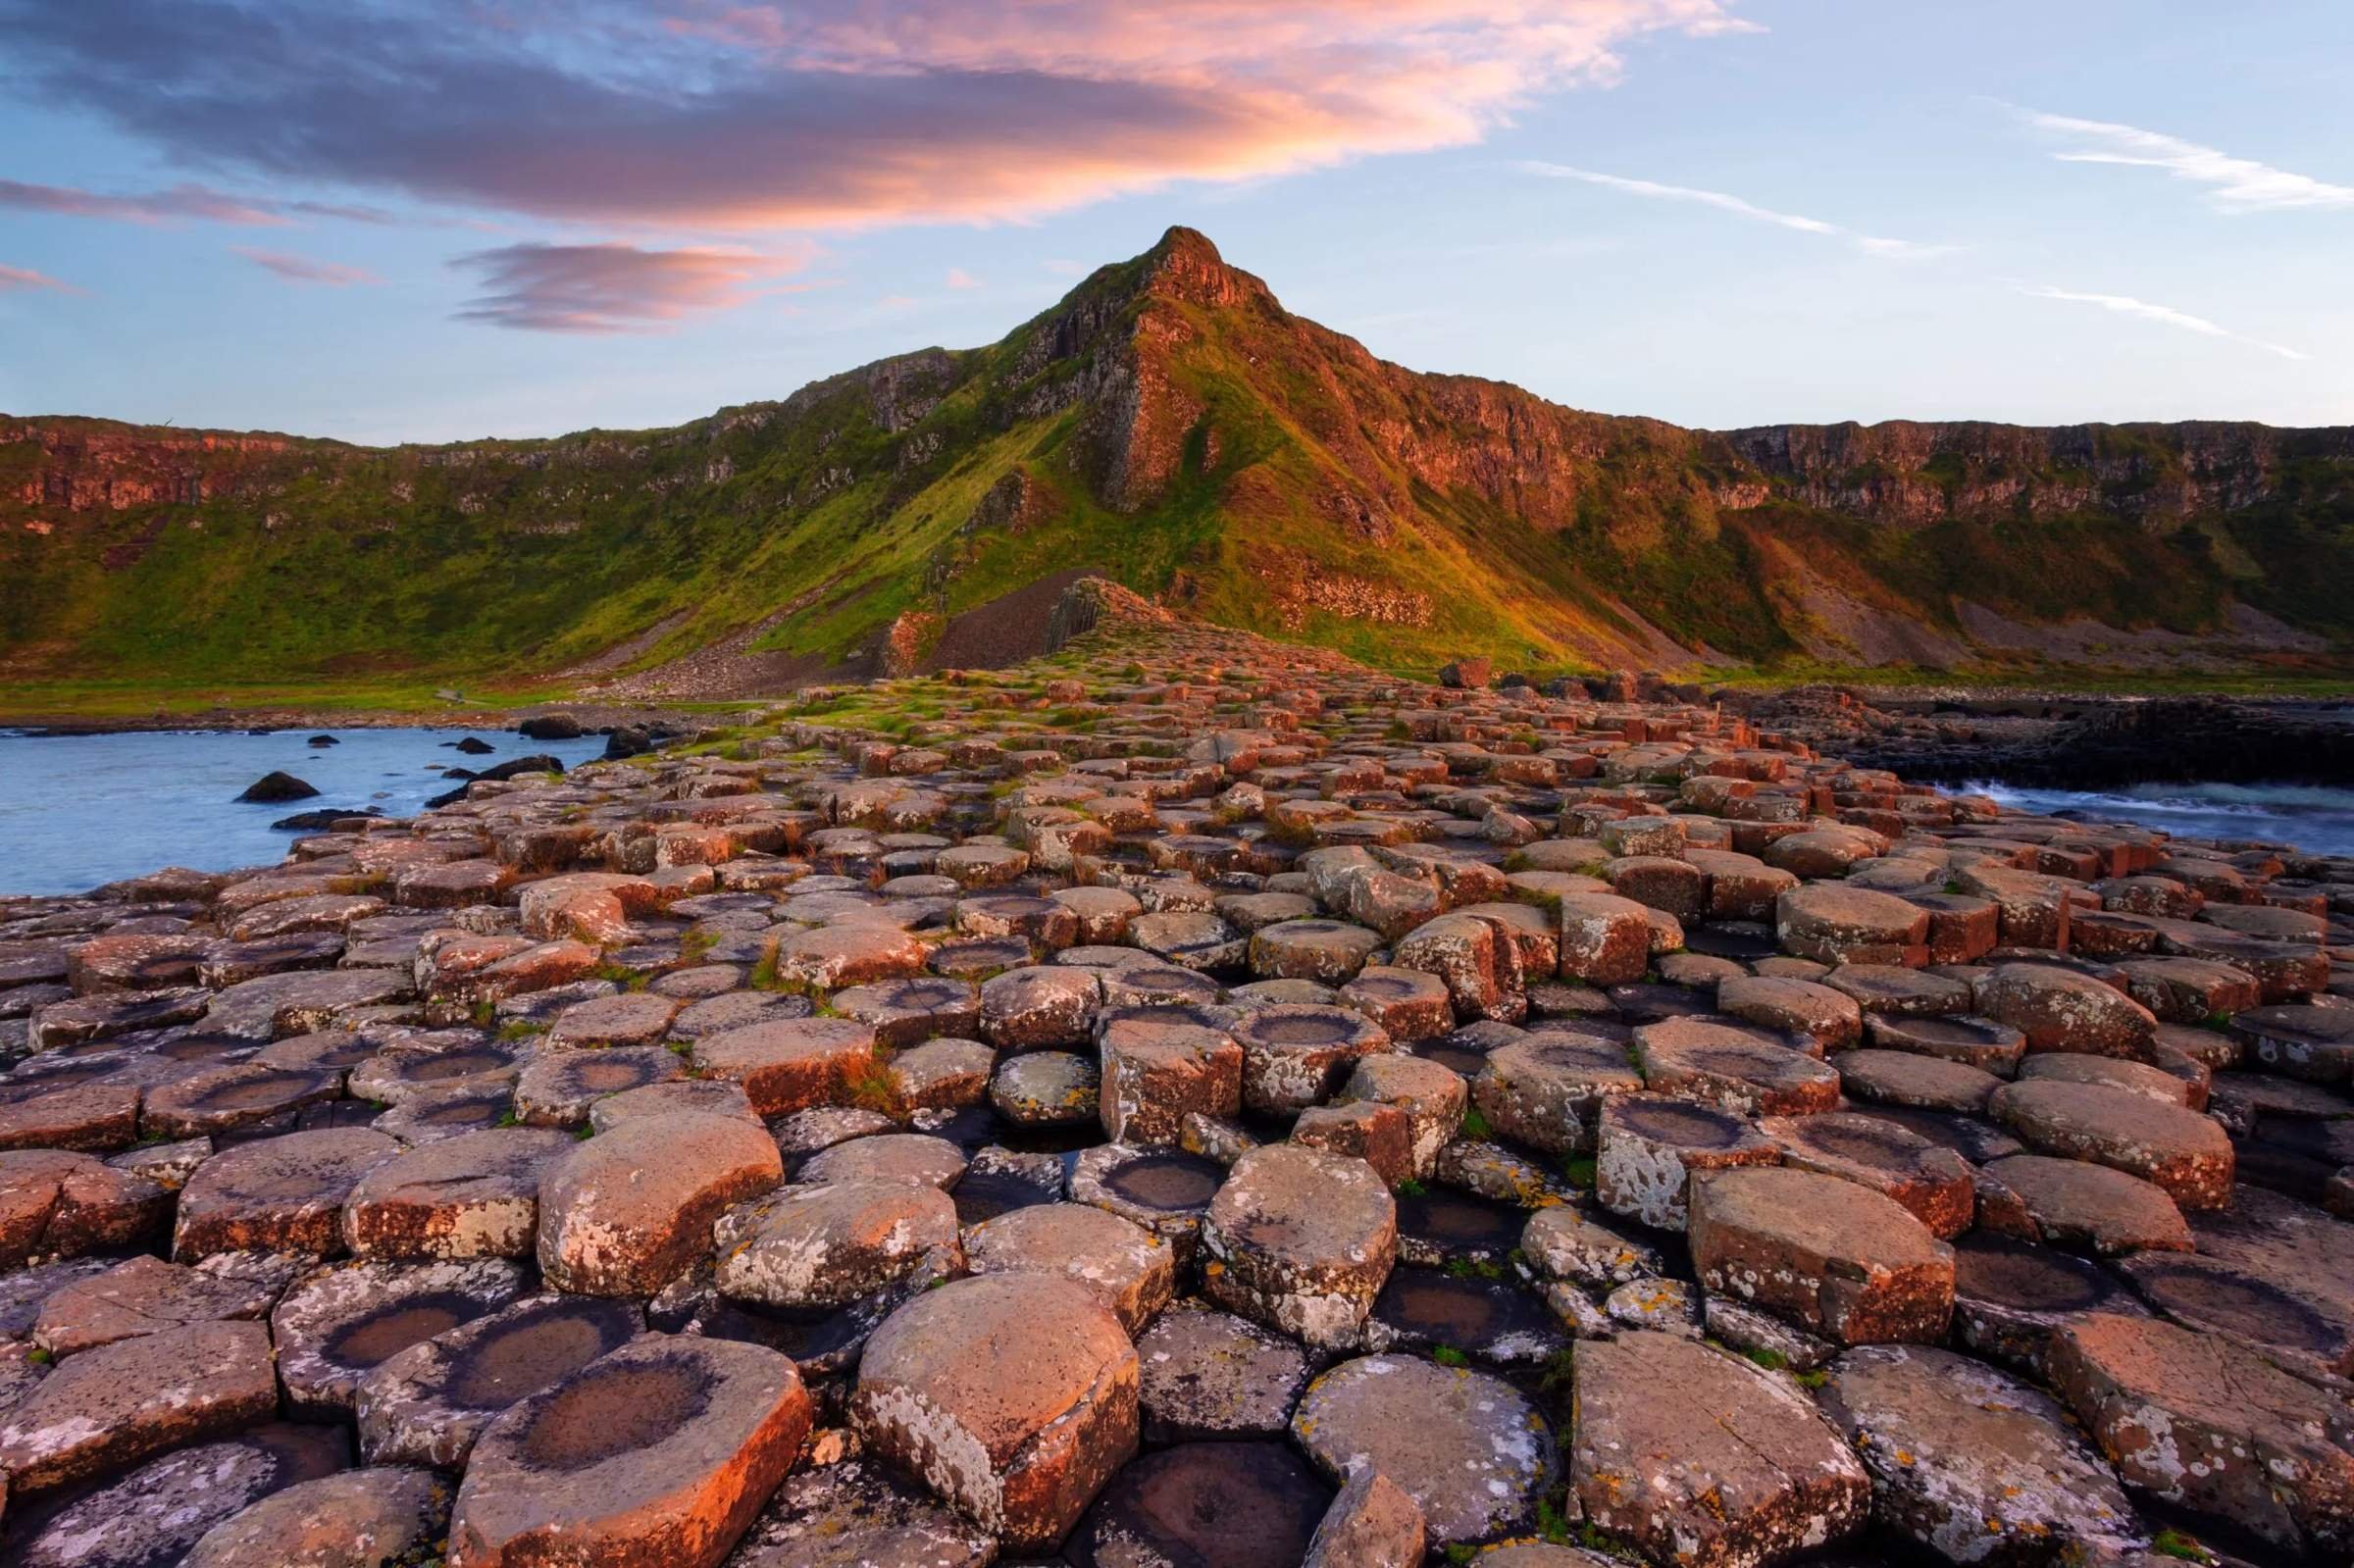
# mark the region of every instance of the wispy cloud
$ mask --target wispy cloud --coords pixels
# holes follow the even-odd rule
[[[709,248],[654,250],[619,243],[570,245],[534,242],[512,245],[457,257],[450,265],[481,277],[484,292],[457,313],[457,319],[521,329],[590,333],[653,330],[691,315],[743,305],[763,290],[757,285],[807,265],[809,252],[768,256],[744,250]]]
[[[296,218],[325,218],[374,224],[393,223],[393,215],[372,207],[301,200],[279,200],[232,193],[187,182],[163,190],[129,194],[104,193],[81,188],[0,179],[0,207],[54,215],[148,224],[199,221],[243,226],[275,227],[288,224]]]
[[[2048,285],[2018,283],[2013,285],[2018,291],[2030,297],[2088,305],[2118,314],[2172,327],[2211,337],[2242,343],[2295,362],[2310,358],[2299,350],[2231,330],[2212,321],[2181,310],[2128,296],[2070,290]]]
[[[235,254],[288,281],[338,286],[379,283],[383,278],[366,269],[280,252],[240,246],[231,248]]]
[[[1702,36],[1746,30],[1726,0],[669,0],[662,5],[588,0],[485,6],[480,0],[0,0],[13,91],[92,114],[173,155],[214,166],[541,218],[747,229],[1025,217],[1179,180],[1238,182],[1387,153],[1473,144],[1543,94],[1619,78],[1626,45],[1658,33]]]
[[[948,288],[958,290],[976,289],[983,286],[983,281],[962,268],[952,267],[947,273],[946,283]]]
[[[79,293],[83,290],[37,271],[0,264],[0,292],[19,290],[46,290],[70,293]]]
[[[2207,187],[2209,200],[2219,210],[2240,213],[2304,209],[2341,209],[2354,207],[2354,186],[2330,182],[2235,156],[2169,134],[2121,124],[2082,119],[2014,108],[2014,112],[2034,127],[2067,138],[2070,144],[2050,156],[2062,162],[2113,165],[2162,170],[2178,179]]]
[[[1870,254],[1898,259],[1919,259],[1951,253],[1952,247],[1871,235],[1831,222],[1766,208],[1730,193],[1621,177],[1554,163],[1530,160],[1518,164],[1524,172],[1550,178],[1575,180],[1646,198],[1706,206],[1748,220],[1810,234],[1842,240]]]

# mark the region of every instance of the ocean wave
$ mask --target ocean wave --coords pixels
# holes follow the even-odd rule
[[[2138,824],[2187,838],[2255,840],[2287,845],[2316,855],[2354,855],[2354,789],[2327,785],[2154,783],[2106,793],[2013,786],[1997,781],[1975,781],[1963,787],[2014,810],[2083,820]]]

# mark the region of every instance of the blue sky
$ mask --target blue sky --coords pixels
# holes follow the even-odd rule
[[[2278,424],[2354,423],[2354,6],[2129,3],[1832,4],[1819,0],[828,0],[743,5],[731,0],[0,0],[0,408],[394,441],[670,424],[910,348],[992,341],[1100,263],[1132,255],[1176,222],[1201,228],[1293,307],[1411,367],[1499,377],[1574,406],[1717,428],[1773,421],[2254,419]]]

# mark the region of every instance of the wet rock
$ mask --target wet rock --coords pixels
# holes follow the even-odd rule
[[[1630,1094],[1606,1101],[1600,1118],[1596,1161],[1596,1198],[1608,1211],[1657,1229],[1679,1231],[1686,1229],[1690,1176],[1700,1171],[1777,1164],[1780,1151],[1748,1122],[1721,1110],[1659,1096]]]
[[[614,1350],[563,1383],[509,1408],[476,1442],[451,1518],[449,1568],[514,1568],[563,1562],[676,1565],[680,1568],[717,1568],[790,1469],[812,1421],[811,1400],[790,1359],[758,1345],[688,1337],[646,1336]]]
[[[541,1177],[537,1256],[547,1281],[558,1289],[598,1295],[648,1296],[678,1275],[691,1256],[709,1241],[711,1223],[726,1206],[774,1186],[783,1172],[777,1146],[757,1125],[703,1112],[684,1111],[625,1121],[581,1144]]]
[[[1926,1347],[1872,1347],[1848,1352],[1831,1368],[1822,1394],[1823,1409],[1872,1472],[1879,1522],[1956,1563],[2044,1561],[2133,1550],[2147,1538],[2108,1466],[2072,1431],[2066,1411],[2043,1393],[1965,1356]]]
[[[1554,1437],[1544,1417],[1512,1386],[1493,1376],[1403,1355],[1372,1355],[1341,1363],[1312,1381],[1292,1420],[1293,1437],[1329,1480],[1346,1482],[1359,1465],[1368,1465],[1410,1496],[1423,1512],[1430,1543],[1437,1545],[1488,1539],[1528,1518],[1559,1468]]]
[[[1144,1440],[1157,1444],[1202,1440],[1279,1436],[1288,1428],[1294,1408],[1308,1380],[1308,1361],[1296,1343],[1246,1319],[1188,1300],[1165,1310],[1136,1342],[1141,1366],[1140,1399]]]
[[[1185,1443],[1139,1459],[1112,1481],[1075,1531],[1067,1555],[1085,1568],[1292,1568],[1303,1562],[1331,1497],[1331,1490],[1285,1444],[1270,1442]]]
[[[961,1279],[916,1297],[888,1318],[866,1344],[851,1404],[853,1426],[880,1456],[921,1477],[933,1491],[1018,1550],[1059,1540],[1137,1446],[1138,1359],[1116,1318],[1084,1286],[1040,1274],[1014,1273]]]
[[[1334,1349],[1354,1343],[1397,1254],[1396,1203],[1377,1174],[1365,1162],[1292,1145],[1272,1145],[1253,1151],[1238,1162],[1210,1204],[1202,1232],[1207,1293],[1233,1310],[1300,1338],[1313,1348]]]
[[[2051,1383],[2092,1435],[2125,1483],[2196,1515],[2218,1518],[2282,1550],[2345,1551],[2354,1540],[2354,1426],[2339,1400],[2273,1367],[2227,1339],[2195,1333],[2150,1318],[2094,1312],[2063,1326],[2053,1335],[2048,1357]]]
[[[513,1094],[515,1113],[527,1125],[550,1128],[574,1127],[588,1121],[595,1103],[614,1094],[685,1079],[686,1065],[676,1053],[659,1045],[550,1053],[535,1058],[517,1077]]]
[[[360,1377],[353,1400],[362,1455],[370,1464],[426,1466],[451,1472],[460,1470],[483,1431],[510,1406],[553,1387],[643,1331],[643,1314],[631,1303],[589,1297],[547,1294],[521,1299],[396,1352]]]
[[[2042,1245],[1977,1231],[1956,1241],[1956,1339],[1966,1349],[2040,1375],[2051,1333],[2078,1314],[2097,1311],[2138,1314],[2141,1309],[2129,1290],[2100,1265]]]
[[[454,1488],[429,1472],[412,1469],[363,1469],[301,1483],[271,1495],[209,1530],[182,1561],[181,1568],[243,1568],[266,1561],[278,1568],[403,1568],[443,1540]]]
[[[2327,1282],[2293,1274],[2273,1280],[2226,1260],[2187,1253],[2148,1252],[2120,1260],[2117,1266],[2142,1297],[2167,1318],[2198,1332],[2226,1336],[2258,1351],[2277,1364],[2321,1382],[2354,1372],[2354,1304],[2333,1296]]]
[[[322,792],[308,783],[281,771],[273,771],[258,779],[236,797],[236,801],[251,803],[281,803],[318,796]]]
[[[1574,1491],[1590,1521],[1656,1560],[1719,1568],[1783,1562],[1859,1530],[1868,1517],[1871,1488],[1866,1471],[1796,1385],[1682,1336],[1640,1332],[1580,1345],[1572,1436]]]
[[[254,1322],[202,1322],[122,1340],[70,1357],[0,1416],[0,1464],[15,1494],[35,1493],[124,1468],[158,1452],[264,1421],[277,1411],[278,1393],[268,1330]]]
[[[333,1420],[349,1414],[359,1384],[375,1367],[405,1349],[501,1308],[523,1293],[527,1277],[521,1266],[500,1259],[422,1264],[363,1262],[330,1266],[293,1286],[270,1316],[290,1414]]]
[[[1905,1340],[1935,1342],[1943,1339],[1954,1301],[1953,1253],[1893,1198],[1836,1177],[1780,1167],[1704,1173],[1691,1184],[1690,1239],[1693,1267],[1703,1285],[1781,1315],[1810,1332],[1848,1344]]]

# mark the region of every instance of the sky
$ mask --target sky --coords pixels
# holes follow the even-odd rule
[[[2354,5],[2278,0],[2261,7],[2116,0],[0,0],[0,409],[397,442],[670,425],[904,350],[993,342],[1101,264],[1137,254],[1173,223],[1198,227],[1290,306],[1412,368],[1495,377],[1577,407],[1716,429],[1780,421],[2248,419],[2282,425],[2354,424]]]

